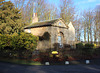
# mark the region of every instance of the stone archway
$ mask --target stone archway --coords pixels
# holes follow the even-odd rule
[[[59,32],[57,36],[57,41],[59,45],[59,48],[63,48],[64,38],[64,34],[61,32]]]

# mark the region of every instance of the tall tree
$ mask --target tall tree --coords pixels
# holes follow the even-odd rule
[[[97,39],[100,43],[100,5],[98,5],[97,7],[96,5],[95,12],[95,16],[94,25],[95,23],[94,30],[94,41],[97,42]]]
[[[92,35],[93,31],[93,26],[92,26],[94,18],[93,17],[93,11],[91,10],[87,11],[85,10],[82,17],[83,17],[83,21],[84,29],[84,40],[86,40],[86,34],[87,36],[87,41],[90,42],[91,41],[92,43],[93,40],[93,36],[92,38],[93,34]]]
[[[49,4],[47,0],[36,0],[35,2],[36,4],[34,8],[36,9],[36,13],[37,13],[39,20],[40,21],[46,20],[50,20],[56,18],[57,15],[56,12],[57,9],[56,8],[53,4]]]
[[[21,14],[19,9],[14,7],[13,3],[12,3],[9,1],[7,2],[3,0],[1,1],[0,2],[0,33],[3,34],[12,34],[16,32],[16,33],[21,32],[22,32],[24,24],[23,22],[22,24],[22,19]]]
[[[61,11],[60,16],[63,20],[64,19],[65,22],[69,23],[69,22],[74,20],[75,8],[73,5],[73,4],[72,0],[61,0],[60,3],[61,3],[60,8]]]
[[[49,4],[47,2],[44,6],[46,7],[41,8],[42,10],[41,9],[40,19],[39,17],[40,21],[46,20],[49,20],[57,18],[57,9],[53,4]],[[48,7],[47,8],[47,6],[48,6]],[[38,13],[38,12],[37,11],[37,13]],[[42,15],[41,16],[41,14],[42,14]]]
[[[33,13],[37,13],[37,14],[39,21],[48,20],[49,20],[53,19],[57,17],[56,11],[57,11],[56,7],[52,4],[49,4],[47,0],[14,0],[16,1],[10,0],[13,1],[14,4],[17,8],[18,6],[20,10],[21,9],[22,12],[23,22],[28,23],[26,22],[31,23],[32,21],[32,19]]]
[[[82,22],[82,18],[79,18],[80,15],[76,15],[75,21],[74,22],[74,26],[76,31],[75,32],[77,40],[78,41],[82,41],[82,38],[80,37],[84,36],[82,34],[83,30],[82,26],[83,28]]]

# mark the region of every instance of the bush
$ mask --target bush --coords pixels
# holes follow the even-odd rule
[[[8,46],[10,50],[11,43],[10,40],[11,42],[11,36],[7,34],[4,35],[0,34],[0,49],[9,49],[7,48]]]
[[[94,44],[90,44],[89,43],[85,44],[86,49],[87,48],[91,48],[90,49],[94,47]]]
[[[76,47],[77,49],[84,48],[84,44],[83,43],[79,43],[75,45],[77,46]]]
[[[95,46],[92,44],[87,43],[86,45],[85,43],[85,47],[82,49],[82,53],[87,56],[92,56],[92,55],[94,51],[93,47]]]
[[[93,44],[85,43],[87,44],[79,43],[77,44],[76,45],[76,46],[79,56],[84,59],[85,58],[92,57],[94,50],[94,45]]]
[[[98,47],[96,46],[98,45],[94,44],[94,48]]]
[[[10,56],[14,57],[15,56],[19,57],[17,56],[22,57],[30,57],[32,53],[36,48],[38,39],[38,37],[34,36],[31,34],[22,32],[22,33],[19,34],[15,33],[12,35],[7,35],[9,34],[3,35],[0,34],[0,53],[2,53],[2,55],[0,55],[0,56],[5,55],[8,57]]]
[[[30,50],[31,51],[35,50],[35,49],[37,45],[38,37],[31,35],[33,34],[25,33],[20,33],[20,35],[16,34],[15,33],[12,37],[12,46],[16,49]]]
[[[12,49],[11,44],[11,36],[7,34],[4,35],[0,34],[0,56],[5,57],[9,56],[11,52]]]
[[[64,48],[70,48],[72,47],[68,44],[64,44]]]
[[[33,34],[25,33],[21,33],[18,35],[19,34],[14,34],[12,37],[12,46],[14,49],[14,50],[18,51],[21,56],[22,56],[22,55],[26,57],[31,56],[30,54],[35,50],[37,45],[38,37],[31,35]]]
[[[100,55],[100,47],[99,47],[95,49],[94,54],[98,56]]]

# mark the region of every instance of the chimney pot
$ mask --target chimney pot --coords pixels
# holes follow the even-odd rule
[[[37,17],[37,13],[35,13],[36,18]]]
[[[32,23],[38,22],[38,20],[37,13],[33,13],[33,18]]]

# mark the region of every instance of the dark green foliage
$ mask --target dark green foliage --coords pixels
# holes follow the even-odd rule
[[[17,9],[19,8],[15,8],[13,4],[14,3],[9,2],[11,1],[6,2],[3,0],[4,1],[0,1],[0,33],[3,34],[12,34],[16,32],[22,32],[24,24],[23,22],[22,24],[22,19],[20,10]]]
[[[11,36],[7,34],[3,35],[0,34],[0,49],[7,49],[11,49]],[[9,48],[7,48],[7,47],[8,47]]]
[[[87,45],[86,43],[84,49],[83,47],[83,52],[84,54],[92,56],[94,49],[93,50],[94,45],[92,44],[87,43]]]
[[[76,43],[76,48],[79,49],[84,48],[84,47],[83,43],[78,43],[77,45]]]
[[[93,48],[94,46],[94,44],[90,44],[89,43],[85,44],[85,47],[88,48]]]
[[[87,44],[79,43],[77,44],[76,45],[77,50],[78,48],[79,53],[83,55],[89,57],[87,56],[92,56],[92,55],[94,51],[93,47],[95,46],[93,44],[85,43]]]
[[[6,56],[6,57],[9,56],[12,49],[11,44],[11,40],[12,40],[10,35],[6,34],[4,35],[0,34],[0,56],[3,56],[1,57]]]
[[[21,49],[21,47],[24,51],[24,49],[33,51],[36,47],[38,38],[32,35],[33,34],[25,33],[20,33],[20,35],[16,34],[13,34],[12,39],[12,44],[15,49]]]
[[[94,54],[96,55],[100,55],[100,47],[99,47],[95,49]]]
[[[71,45],[69,44],[64,44],[64,48],[71,48]]]
[[[15,8],[15,6],[10,1],[0,0],[0,56],[12,57],[16,56],[16,57],[20,56],[18,57],[27,57],[31,56],[32,52],[36,49],[37,43],[38,38],[34,36],[31,34],[23,33],[23,28],[25,25],[22,20],[22,18],[20,10],[17,9],[19,8]]]
[[[15,33],[12,35],[5,34],[5,35],[0,34],[0,53],[1,55],[0,56],[12,57],[16,57],[14,56],[18,57],[22,57],[29,58],[27,57],[31,56],[32,52],[36,49],[38,38],[38,37],[31,35],[33,34],[25,33],[20,33],[20,35],[16,33]]]

